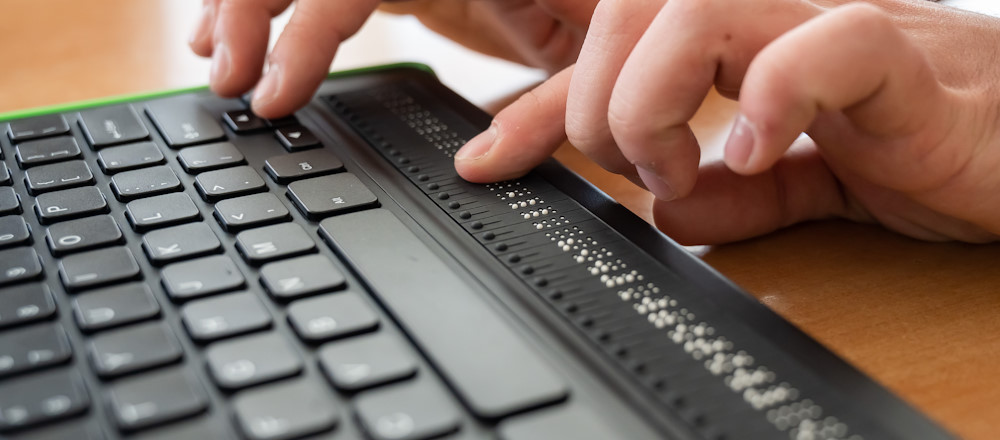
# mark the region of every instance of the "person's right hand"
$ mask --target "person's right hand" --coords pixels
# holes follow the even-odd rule
[[[190,40],[191,49],[200,56],[212,57],[211,84],[213,91],[222,96],[236,96],[256,86],[252,106],[258,115],[269,118],[284,116],[306,104],[328,72],[332,60],[341,42],[355,33],[380,4],[379,0],[298,0],[293,14],[270,54],[266,54],[271,19],[290,6],[293,0],[205,0],[202,17]],[[412,14],[433,30],[475,50],[554,72],[575,62],[598,0],[413,0],[388,2],[381,6],[389,12]],[[268,68],[262,80],[261,73],[266,60]]]

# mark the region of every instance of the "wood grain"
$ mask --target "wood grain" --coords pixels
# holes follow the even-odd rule
[[[959,435],[971,439],[995,439],[1000,433],[1000,245],[929,244],[904,238],[874,226],[832,221],[804,224],[757,239],[703,250],[704,259],[794,324]],[[207,78],[207,63],[186,52],[186,36],[201,6],[197,0],[11,0],[4,3],[4,19],[0,21],[0,111],[111,95],[200,84]],[[573,150],[565,147],[557,156],[648,221],[650,196],[623,178],[605,172]],[[706,160],[716,159],[733,114],[733,105],[713,94],[691,124],[705,147]],[[383,38],[408,38],[389,32]]]

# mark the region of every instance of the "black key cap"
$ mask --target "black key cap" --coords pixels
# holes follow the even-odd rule
[[[25,176],[26,187],[32,195],[53,191],[92,184],[94,180],[94,176],[86,162],[78,160],[39,166],[26,171]]]
[[[370,391],[360,395],[355,402],[358,417],[367,432],[374,440],[420,440],[434,438],[457,430],[460,426],[461,416],[454,400],[443,388],[428,380],[419,380]]]
[[[287,300],[304,296],[344,288],[346,280],[343,274],[325,255],[310,255],[266,264],[261,269],[261,283],[275,299]]]
[[[323,218],[332,215],[361,209],[377,205],[377,198],[355,175],[348,173],[343,173],[293,182],[288,187],[287,194],[302,213],[313,219]]]
[[[356,391],[413,376],[417,371],[417,362],[411,348],[400,339],[383,332],[356,337],[323,346],[318,353],[320,366],[336,388],[349,392]]]
[[[147,112],[159,131],[163,136],[170,147],[177,148],[224,139],[225,135],[222,128],[212,115],[199,105],[197,101],[188,96],[179,97],[152,102],[147,105]]]
[[[37,253],[31,248],[22,247],[0,251],[0,286],[33,279],[41,276],[43,270]]]
[[[59,370],[30,376],[14,381],[0,382],[0,433],[35,425],[53,422],[80,414],[90,407],[90,399],[80,373],[67,369]]]
[[[240,393],[233,401],[236,422],[246,437],[253,440],[282,440],[296,438],[329,430],[335,426],[340,417],[338,404],[328,392],[325,385],[308,379],[292,380]]]
[[[200,212],[190,197],[183,193],[173,193],[131,201],[126,206],[126,216],[135,231],[141,231],[193,221],[200,219]]]
[[[195,376],[185,369],[179,367],[123,379],[114,383],[110,388],[110,410],[117,424],[122,430],[129,431],[140,429],[171,421],[189,417],[202,412],[207,408],[208,402],[203,389]]]
[[[269,127],[281,127],[293,125],[299,125],[299,120],[294,114],[280,118],[274,119],[266,119],[265,121]]]
[[[13,188],[5,187],[0,187],[0,215],[17,214],[21,212],[20,201],[19,196],[14,192]]]
[[[101,213],[108,212],[108,204],[102,192],[97,187],[82,187],[39,195],[36,199],[35,209],[40,222],[44,224]]]
[[[135,111],[129,104],[87,110],[80,113],[80,122],[87,140],[95,150],[108,146],[144,139],[148,137],[149,133]]]
[[[45,284],[33,283],[5,288],[0,298],[0,328],[32,322],[52,316],[57,309],[49,289]]]
[[[98,155],[98,163],[106,174],[113,174],[119,172],[163,163],[165,159],[162,153],[155,143],[149,142],[137,143],[107,148],[100,151]]]
[[[210,170],[217,169],[244,163],[245,159],[242,153],[232,144],[228,142],[223,142],[189,148],[182,150],[178,155],[178,160],[187,173],[194,174]]]
[[[564,438],[578,440],[602,440],[618,438],[622,437],[621,427],[613,427],[602,422],[599,415],[578,404],[569,404],[550,409],[517,416],[502,422],[498,427],[501,440],[544,440],[556,438]]]
[[[278,128],[274,133],[283,146],[290,152],[295,152],[320,146],[320,141],[312,132],[304,127],[297,125]]]
[[[194,301],[184,306],[181,310],[182,319],[191,338],[196,341],[207,342],[269,327],[271,323],[271,318],[261,302],[252,292],[230,294]]]
[[[213,202],[218,200],[262,191],[266,189],[265,183],[254,169],[247,166],[236,167],[202,173],[196,177],[196,186],[199,192],[206,201]]]
[[[208,369],[213,379],[219,387],[228,390],[235,390],[297,374],[303,369],[303,362],[288,340],[275,333],[267,333],[243,337],[232,341],[219,342],[208,347],[205,354],[208,364]]]
[[[264,169],[277,183],[285,183],[295,180],[322,175],[329,174],[343,170],[343,163],[338,157],[324,150],[311,150],[271,157],[266,160]]]
[[[370,282],[374,292],[448,379],[475,414],[487,418],[497,418],[565,398],[569,391],[560,376],[480,295],[479,289],[462,279],[423,242],[388,210],[369,210],[330,218],[321,222],[321,234]],[[488,339],[447,337],[465,332],[474,327],[480,335],[490,335]],[[462,313],[441,313],[440,304],[448,304],[450,309]]]
[[[30,243],[31,239],[30,230],[24,219],[19,216],[5,216],[0,218],[0,249],[16,246],[24,244]]]
[[[73,301],[74,316],[79,327],[85,331],[93,331],[144,320],[159,315],[160,308],[151,291],[144,283],[130,283],[76,296]]]
[[[7,133],[12,142],[16,142],[43,137],[52,136],[68,133],[70,128],[67,122],[63,116],[59,114],[49,114],[10,122]]]
[[[167,325],[161,321],[134,325],[97,335],[88,342],[88,350],[92,364],[98,375],[105,378],[116,377],[137,371],[165,365],[181,359],[182,351],[179,343]]]
[[[8,186],[12,184],[12,178],[10,172],[5,163],[0,160],[0,185]]]
[[[369,305],[354,292],[339,293],[301,300],[291,304],[288,309],[288,320],[300,338],[310,342],[318,342],[372,330],[378,326],[379,320]]]
[[[67,290],[75,291],[98,286],[137,278],[140,274],[140,269],[131,252],[126,247],[114,247],[70,255],[59,262],[61,279]]]
[[[263,193],[223,200],[216,203],[214,214],[216,218],[225,229],[231,232],[278,222],[286,220],[290,218],[289,212],[283,203],[274,195],[270,193]]]
[[[175,300],[184,300],[196,297],[237,289],[243,287],[245,283],[245,278],[229,256],[211,256],[190,261],[172,264],[164,268],[161,272],[163,286],[170,297]]]
[[[122,172],[113,176],[111,180],[111,188],[115,196],[121,201],[127,201],[138,198],[178,191],[182,190],[182,185],[175,173],[168,166],[157,166],[153,167]]]
[[[203,223],[192,223],[151,231],[143,237],[143,248],[152,263],[158,265],[180,260],[197,257],[216,252],[221,249],[221,243],[209,226]]]
[[[151,429],[129,438],[135,440],[235,440],[227,421],[224,422],[210,416],[206,416]]]
[[[295,256],[315,251],[315,243],[302,227],[294,223],[286,223],[248,230],[237,234],[237,248],[247,262],[251,264],[260,264],[277,259]]]
[[[62,136],[58,137],[22,142],[16,146],[16,158],[19,165],[23,168],[28,168],[32,166],[75,158],[81,155],[81,151],[75,138]]]
[[[114,219],[108,215],[99,215],[55,224],[47,228],[46,240],[53,255],[59,256],[68,253],[92,249],[123,242],[123,235]]]
[[[223,113],[223,119],[228,126],[237,134],[244,134],[264,129],[267,126],[264,120],[258,117],[249,110],[238,110]]]
[[[68,361],[72,356],[72,350],[67,336],[64,329],[57,324],[46,323],[12,330],[0,334],[0,378],[22,372],[36,370]]]

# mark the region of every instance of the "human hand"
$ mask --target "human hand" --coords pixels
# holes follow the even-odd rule
[[[925,240],[995,241],[1000,233],[1000,171],[1000,68],[996,64],[1000,39],[1000,20],[923,2],[884,0],[837,6],[844,1],[745,0],[607,0],[599,4],[577,65],[560,73],[498,114],[490,130],[469,142],[456,157],[456,169],[468,180],[483,182],[516,177],[545,159],[565,138],[606,169],[639,180],[657,196],[652,210],[658,228],[685,244],[723,243],[758,236],[801,221],[835,217],[878,223],[903,234]],[[687,123],[712,86],[726,96],[739,99],[740,114],[725,149],[724,162],[699,166],[700,149]],[[796,141],[802,131],[811,137]]]
[[[271,19],[289,7],[293,0],[205,0],[201,19],[190,40],[191,49],[200,56],[212,57],[211,84],[213,91],[223,96],[237,96],[256,85],[252,105],[257,114],[269,118],[283,116],[306,104],[328,72],[332,60],[341,42],[355,33],[380,4],[379,0],[298,0],[293,14],[270,54],[266,54]],[[493,55],[555,72],[575,62],[597,0],[413,0],[384,3],[383,8],[390,12],[414,14],[430,28],[471,48]],[[261,71],[266,59],[268,66],[262,80]]]

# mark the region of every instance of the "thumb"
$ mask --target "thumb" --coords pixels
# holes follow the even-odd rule
[[[510,179],[522,176],[548,158],[566,141],[565,126],[566,105],[570,81],[573,71],[572,66],[552,77],[534,89],[526,93],[496,115],[489,129],[472,139],[455,154],[455,166],[459,174],[467,181],[484,183]]]

